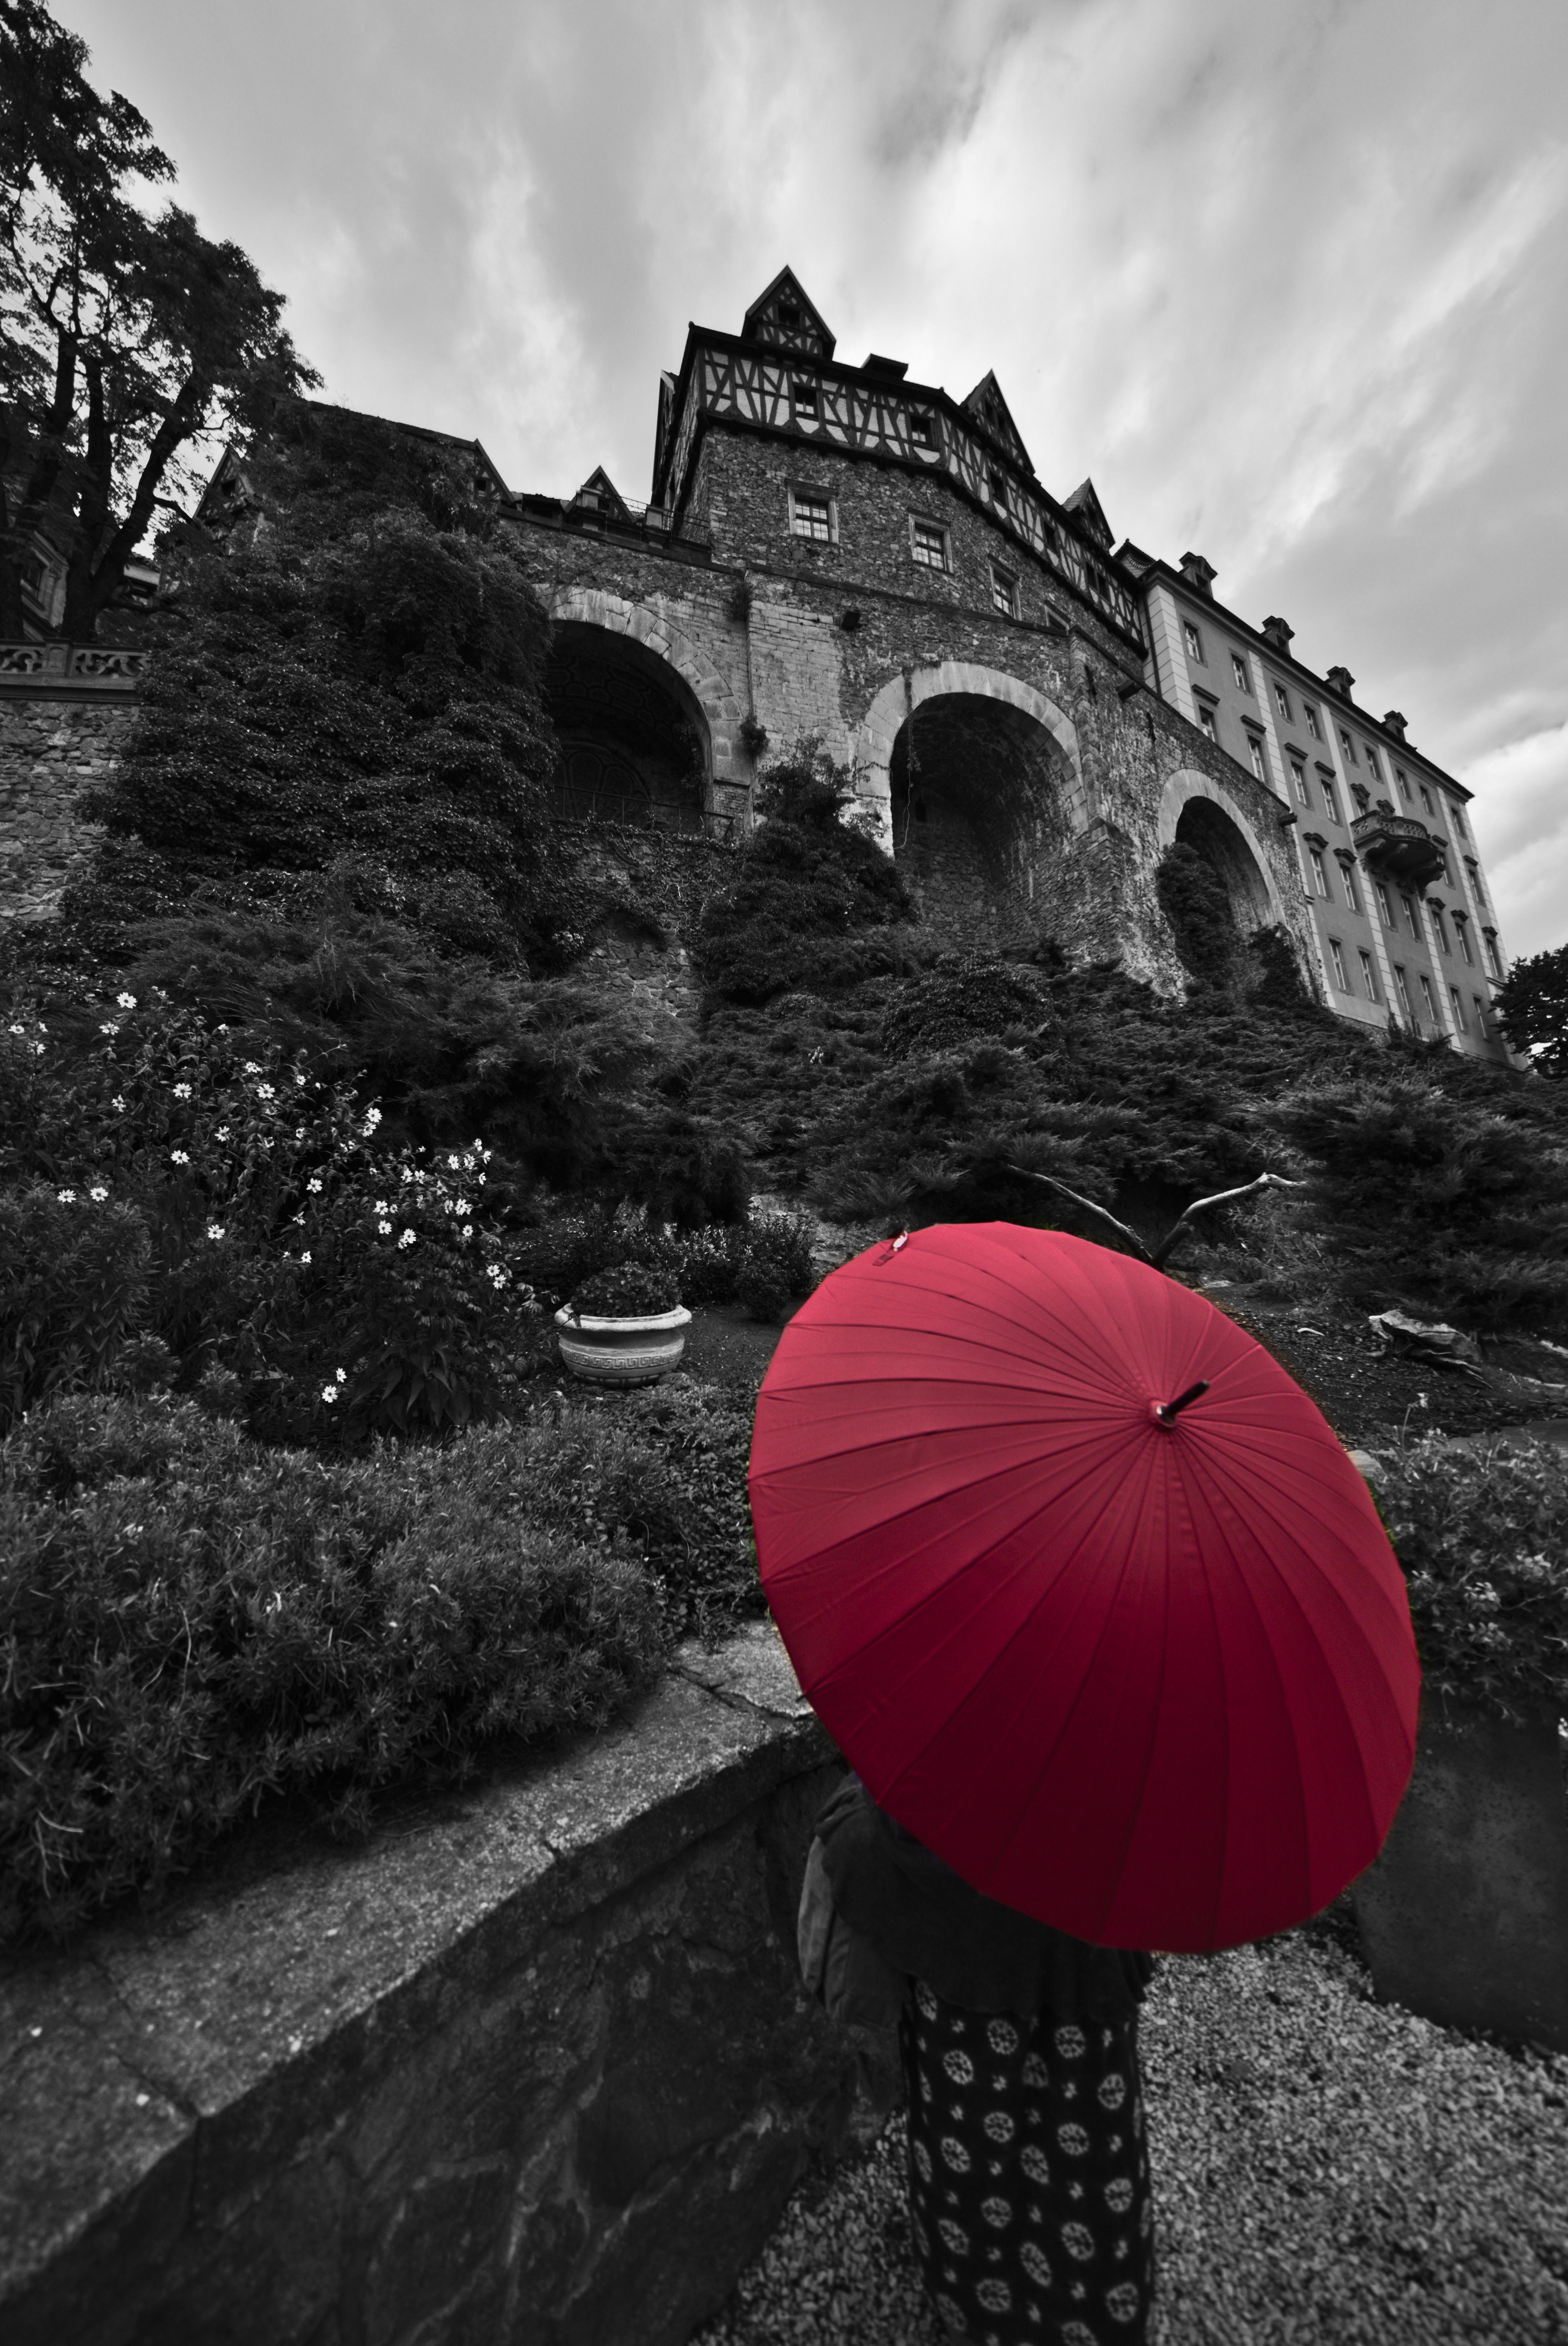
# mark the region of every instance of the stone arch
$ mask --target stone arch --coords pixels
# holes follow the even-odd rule
[[[1064,754],[1071,775],[1063,797],[1071,829],[1079,834],[1088,827],[1090,817],[1076,727],[1061,709],[1036,689],[1003,672],[972,663],[946,660],[900,673],[881,688],[868,709],[857,733],[852,760],[856,790],[874,813],[880,842],[891,852],[892,848],[891,767],[898,734],[911,712],[925,701],[947,696],[967,696],[1006,703],[1033,719],[1054,737]]]
[[[1250,915],[1244,931],[1278,924],[1294,935],[1298,925],[1286,906],[1266,854],[1259,849],[1251,821],[1238,800],[1225,785],[1194,770],[1179,770],[1168,778],[1162,792],[1157,817],[1157,841],[1161,855],[1176,841],[1186,816],[1188,831],[1196,828],[1190,809],[1213,810],[1196,818],[1201,844],[1214,848],[1238,917],[1238,926]]]
[[[732,822],[745,821],[749,810],[749,765],[739,731],[744,713],[740,701],[696,640],[678,627],[667,611],[596,588],[563,586],[551,597],[551,621],[569,627],[595,628],[621,638],[668,668],[678,684],[677,699],[693,703],[705,765],[704,811]]]

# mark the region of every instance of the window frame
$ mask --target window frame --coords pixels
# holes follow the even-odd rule
[[[1456,910],[1452,915],[1453,925],[1462,958],[1467,964],[1472,967],[1477,965],[1474,954],[1469,939],[1469,919],[1467,913]]]
[[[1424,933],[1420,926],[1417,901],[1409,892],[1400,891],[1400,900],[1405,911],[1407,927],[1412,939],[1420,943],[1424,943]]]
[[[1504,974],[1495,930],[1488,928],[1482,931],[1484,954],[1492,974],[1502,980]]]
[[[1351,987],[1340,942],[1330,937],[1327,942],[1336,982],[1340,991],[1348,994],[1354,991]]]
[[[1326,902],[1331,899],[1331,893],[1323,851],[1309,844],[1308,851],[1310,871],[1320,884],[1318,892]]]
[[[1217,706],[1213,701],[1201,695],[1195,696],[1196,721],[1199,729],[1215,746],[1219,747],[1217,719]]]
[[[789,535],[804,543],[836,546],[839,542],[838,508],[837,500],[830,490],[790,483],[788,486]],[[799,524],[802,506],[825,509],[827,524],[826,536],[819,535],[814,527],[802,528]]]
[[[1296,796],[1299,804],[1310,811],[1313,803],[1310,798],[1304,764],[1298,760],[1290,760],[1290,772]]]
[[[1348,766],[1355,766],[1358,762],[1353,740],[1347,728],[1341,725],[1336,728],[1341,753]]]
[[[1286,686],[1278,679],[1273,679],[1273,688],[1277,709],[1286,723],[1294,723],[1289,693]]]
[[[1271,783],[1268,764],[1265,739],[1262,733],[1248,726],[1243,726],[1247,736],[1251,768],[1257,778],[1268,787]]]
[[[912,446],[930,452],[934,451],[938,444],[934,425],[934,419],[928,410],[905,410],[909,437]]]
[[[1425,973],[1418,972],[1418,979],[1426,1005],[1428,1018],[1432,1025],[1441,1029],[1441,1021],[1431,984]]]
[[[1355,867],[1350,861],[1341,861],[1339,866],[1342,877],[1342,886],[1348,908],[1359,914],[1364,913],[1355,878]]]
[[[1436,809],[1430,790],[1426,783],[1418,781],[1418,789],[1423,810],[1431,819],[1436,820]]]
[[[1344,827],[1338,800],[1335,778],[1321,773],[1319,778],[1326,812],[1332,822],[1340,827]]]
[[[1200,665],[1207,665],[1201,632],[1196,624],[1184,617],[1181,623],[1186,657]]]
[[[993,560],[989,565],[993,614],[1017,619],[1020,615],[1020,581],[1017,576]]]
[[[1244,655],[1232,648],[1229,654],[1233,678],[1237,689],[1255,699],[1248,665]]]
[[[1315,708],[1309,703],[1304,700],[1302,705],[1304,720],[1308,730],[1311,738],[1321,742],[1323,739],[1319,715]]]
[[[1442,905],[1433,903],[1428,907],[1440,949],[1445,957],[1451,958],[1451,947],[1449,940],[1447,924]]]
[[[1391,964],[1398,1004],[1411,1025],[1416,1025],[1415,1015],[1410,995],[1407,973],[1400,964]]]
[[[1459,1031],[1468,1035],[1469,1028],[1465,1019],[1461,997],[1458,986],[1451,983],[1449,989],[1451,1001]]]
[[[1466,825],[1462,808],[1458,801],[1450,799],[1446,801],[1450,820],[1457,835],[1461,839],[1468,840],[1470,836]]]
[[[1476,1013],[1477,1031],[1482,1040],[1489,1039],[1486,1005],[1480,994],[1471,994],[1472,1005]]]
[[[1368,999],[1376,1004],[1381,1004],[1381,997],[1378,989],[1376,967],[1373,956],[1368,948],[1358,948],[1359,961]]]
[[[1397,923],[1392,907],[1392,901],[1386,883],[1380,880],[1373,880],[1374,893],[1385,929],[1391,933],[1397,933]]]
[[[952,575],[951,529],[944,524],[911,513],[909,516],[909,545],[912,561],[919,567],[944,575]],[[921,532],[928,533],[938,541],[941,560],[932,561],[921,550]]]
[[[1374,781],[1381,784],[1383,778],[1376,749],[1373,745],[1363,743],[1363,747],[1368,770]]]
[[[1396,764],[1393,769],[1395,782],[1402,802],[1408,807],[1412,803],[1410,783],[1404,770]]]
[[[820,421],[820,385],[814,377],[798,377],[791,370],[789,380],[791,418],[805,414],[814,421]]]

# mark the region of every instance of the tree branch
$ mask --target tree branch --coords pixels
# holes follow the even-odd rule
[[[1303,1184],[1267,1171],[1250,1183],[1194,1201],[1155,1249],[1151,1250],[1133,1229],[1098,1205],[1053,1178],[1010,1163],[1007,1169],[1019,1176],[1042,1182],[1108,1225],[1150,1266],[1161,1270],[1186,1232],[1193,1216],[1218,1205],[1249,1197],[1267,1188],[1299,1188]]]
[[[1008,1165],[1007,1169],[1023,1178],[1032,1178],[1050,1187],[1084,1210],[1099,1218],[1125,1240],[1143,1260],[1153,1263],[1154,1259],[1137,1233],[1103,1208],[1051,1177],[1013,1165]]]

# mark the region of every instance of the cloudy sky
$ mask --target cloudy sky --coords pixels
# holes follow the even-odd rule
[[[1283,612],[1308,664],[1349,666],[1363,707],[1405,710],[1413,741],[1468,781],[1508,944],[1517,954],[1568,941],[1568,7],[1555,0],[56,0],[56,13],[90,43],[95,76],[138,103],[181,168],[180,194],[209,233],[233,237],[290,298],[291,330],[337,401],[481,437],[514,486],[567,493],[601,461],[628,495],[647,495],[657,370],[677,364],[687,320],[729,328],[783,262],[792,264],[853,362],[874,347],[961,396],[993,365],[1045,484],[1060,495],[1091,472],[1115,531],[1171,559],[1194,547],[1216,566],[1219,597],[1249,619]]]

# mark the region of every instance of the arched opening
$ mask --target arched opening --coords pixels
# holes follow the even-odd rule
[[[1182,809],[1176,826],[1176,843],[1194,849],[1222,882],[1238,942],[1250,938],[1258,929],[1271,926],[1277,918],[1259,862],[1238,824],[1211,800],[1195,796]]]
[[[1034,716],[1004,700],[960,691],[924,699],[898,729],[889,765],[893,854],[932,928],[956,949],[1016,950],[1033,944],[1054,925],[1053,881],[1068,842],[1070,828],[1065,801],[1071,765],[1058,740]]]
[[[561,747],[556,782],[558,804],[568,818],[691,832],[701,831],[709,750],[708,724],[697,699],[673,668],[630,637],[579,621],[561,620],[555,625],[545,681],[546,700]]]

